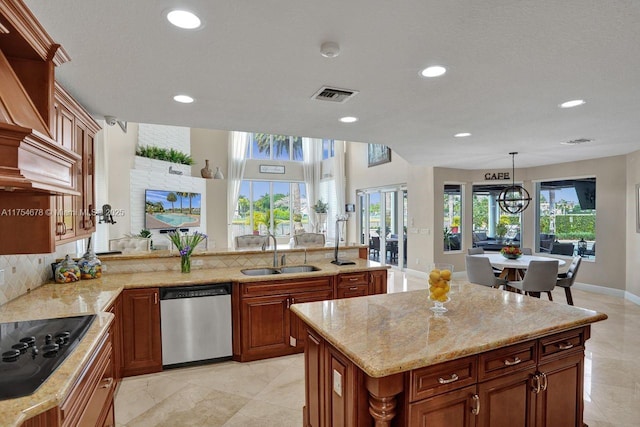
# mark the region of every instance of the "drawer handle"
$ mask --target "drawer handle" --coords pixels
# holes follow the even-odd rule
[[[353,282],[358,281],[358,278],[349,278],[349,281]]]
[[[573,348],[574,346],[572,343],[567,341],[568,342],[562,343],[560,343],[557,345],[560,350],[565,350]]]
[[[352,286],[354,287],[350,287],[349,290],[354,291],[358,289],[357,286]]]
[[[114,380],[112,377],[110,377],[103,380],[101,386],[100,384],[100,388],[104,389],[108,389],[112,387]]]
[[[473,401],[473,406],[471,412],[475,415],[479,415],[480,411],[480,400],[478,395],[476,394],[475,393],[472,397]]]
[[[541,391],[547,391],[548,381],[546,374],[544,373],[542,373],[540,374],[543,381],[542,382],[540,388]]]
[[[459,378],[457,374],[455,373],[453,373],[449,379],[445,379],[441,377],[437,381],[441,384],[447,384],[452,383],[458,380]]]
[[[516,365],[522,362],[523,361],[516,356],[513,360],[509,360],[505,359],[503,363],[504,363],[505,366],[511,366]]]

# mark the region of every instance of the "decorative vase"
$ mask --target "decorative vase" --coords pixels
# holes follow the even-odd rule
[[[207,158],[205,161],[205,167],[201,169],[201,176],[206,179],[212,179],[213,176],[212,171],[209,166],[209,161]]]
[[[189,273],[191,269],[191,260],[190,255],[182,255],[181,258],[181,272],[184,273]]]

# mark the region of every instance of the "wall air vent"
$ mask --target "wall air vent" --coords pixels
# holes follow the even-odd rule
[[[571,140],[563,142],[561,142],[561,144],[566,145],[577,145],[592,142],[594,141],[594,139],[582,138],[578,138],[580,139]]]
[[[347,89],[342,89],[324,86],[312,96],[312,99],[341,103],[345,102],[360,92]]]

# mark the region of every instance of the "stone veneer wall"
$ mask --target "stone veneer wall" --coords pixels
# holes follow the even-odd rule
[[[148,124],[140,123],[138,129],[138,145],[145,146],[154,146],[169,149],[173,148],[186,154],[190,154],[190,128],[164,125]]]
[[[273,251],[265,251],[263,254],[235,252],[230,253],[193,255],[192,260],[192,270],[234,267],[243,268],[260,267],[272,265]],[[179,271],[180,267],[179,256],[173,257],[146,258],[122,260],[109,260],[103,259],[103,266],[106,266],[105,274],[165,271]],[[333,249],[328,248],[324,251],[308,251],[306,259],[307,264],[333,259]],[[278,263],[280,257],[286,254],[286,265],[298,265],[303,264],[305,257],[304,251],[295,251],[278,252]],[[359,248],[340,248],[340,258],[358,258]],[[198,265],[201,260],[202,264]]]

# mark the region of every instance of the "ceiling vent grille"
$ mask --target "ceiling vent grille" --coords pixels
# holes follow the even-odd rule
[[[354,96],[359,93],[358,91],[346,89],[342,89],[324,86],[314,94],[311,98],[317,100],[333,102],[341,103],[345,102],[350,99]]]
[[[578,138],[580,139],[571,140],[563,142],[560,144],[567,145],[577,145],[592,142],[594,141],[594,139],[582,138]]]

